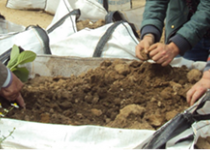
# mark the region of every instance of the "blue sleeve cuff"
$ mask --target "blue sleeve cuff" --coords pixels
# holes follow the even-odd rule
[[[2,84],[2,88],[6,88],[9,87],[12,81],[12,74],[10,70],[10,69],[7,68],[7,72],[8,71],[7,77],[3,85]]]
[[[191,49],[191,46],[189,42],[184,38],[180,35],[178,34],[177,34],[168,40],[170,41],[168,42],[172,42],[175,43],[177,47],[178,47],[180,51],[179,54],[183,56],[186,51]]]
[[[161,35],[160,31],[154,26],[152,25],[146,25],[148,26],[144,26],[141,30],[141,37],[139,38],[143,39],[144,35],[151,33],[152,34],[155,36],[155,42],[156,42],[160,41]]]

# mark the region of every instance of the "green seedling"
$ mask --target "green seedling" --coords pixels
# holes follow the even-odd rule
[[[22,65],[27,63],[32,62],[34,61],[36,57],[36,53],[35,53],[31,51],[24,51],[20,53],[20,50],[18,46],[17,45],[13,45],[13,47],[10,55],[10,59],[7,65],[8,68],[23,82],[26,82],[28,80],[29,72],[26,67],[19,67],[19,65]]]

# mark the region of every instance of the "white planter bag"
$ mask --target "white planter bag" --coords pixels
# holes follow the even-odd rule
[[[118,13],[112,13],[108,14],[99,4],[93,1],[87,0],[80,0],[75,3],[71,2],[70,4],[68,0],[61,0],[55,15],[51,24],[47,27],[47,31],[49,35],[50,41],[50,47],[52,55],[63,56],[93,57],[119,58],[136,59],[135,54],[135,47],[138,43],[138,41],[134,34],[133,30],[131,28],[128,23],[122,21],[121,23],[113,23],[114,14]],[[89,19],[92,21],[96,21],[99,19],[105,19],[107,24],[101,27],[94,29],[90,29],[86,28],[78,32],[76,28],[76,20],[83,20],[85,19]],[[117,21],[123,20],[119,14],[118,15]],[[79,11],[72,8],[77,8],[78,5]],[[99,15],[93,15],[97,13]]]
[[[50,45],[51,51],[53,55],[62,56],[68,56],[89,57],[93,57],[116,58],[137,59],[135,56],[135,47],[138,43],[139,42],[137,38],[136,38],[132,29],[128,23],[123,21],[121,21],[114,23],[110,23],[98,28],[94,29],[92,29],[86,28],[68,37]]]
[[[50,25],[46,29],[48,33],[50,39],[50,43],[52,44],[73,34],[77,32],[76,24],[76,20],[82,20],[89,19],[93,21],[96,21],[100,19],[104,19],[107,13],[106,12],[102,6],[96,2],[91,0],[79,0],[75,2],[73,1],[64,0],[60,0],[60,2],[54,17]],[[75,8],[79,8],[80,9],[75,9]],[[98,13],[97,14],[97,15],[94,14]]]
[[[0,42],[0,48],[1,46],[0,55],[0,61],[3,62],[7,61],[8,60],[10,55],[11,49],[15,43],[18,47],[19,46],[25,50],[30,50],[36,53],[37,54],[51,54],[51,52],[49,46],[49,38],[45,30],[37,26],[29,26],[25,30],[21,32],[17,32],[12,34],[9,34],[9,36],[5,36],[5,38],[1,39]]]
[[[76,24],[76,20],[80,15],[80,11],[78,10],[73,10],[65,15],[61,18],[58,19],[60,20],[55,19],[47,28],[47,32],[50,39],[50,43],[52,44],[57,42],[58,41],[62,39],[64,39],[69,36],[77,32]]]

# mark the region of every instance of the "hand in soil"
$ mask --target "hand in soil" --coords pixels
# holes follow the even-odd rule
[[[16,100],[17,102],[21,107],[25,107],[25,103],[22,97],[20,92],[24,85],[13,73],[11,73],[12,77],[12,81],[10,85],[7,86],[9,87],[2,88],[0,92],[0,95],[9,101],[12,102]]]
[[[210,73],[209,71],[205,71],[203,74],[203,77],[201,73],[201,72],[198,71],[193,69],[194,70],[192,70],[187,74],[188,80],[192,82],[193,83],[194,83],[199,79],[200,79],[187,93],[187,102],[188,102],[190,106],[194,104],[207,90],[208,89],[210,89]],[[200,77],[202,76],[202,78]]]
[[[172,41],[170,44],[158,43],[154,44],[151,46],[150,46],[148,50],[151,58],[153,60],[157,63],[163,65],[161,66],[166,66],[170,64],[170,63],[174,58],[176,56],[179,54],[179,49]]]
[[[144,61],[149,59],[150,57],[149,58],[149,54],[148,50],[150,46],[154,43],[154,36],[152,34],[148,34],[147,36],[146,34],[142,40],[141,39],[138,45],[136,46],[135,51],[136,57],[139,58],[139,59]]]

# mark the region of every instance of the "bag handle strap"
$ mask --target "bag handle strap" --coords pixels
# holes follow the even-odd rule
[[[123,14],[119,11],[111,11],[113,12],[109,12],[105,17],[105,22],[106,24],[118,21],[122,21],[120,20],[127,22],[129,24],[133,31],[134,35],[138,38],[140,38],[137,32],[136,33],[136,28],[134,24],[127,21],[127,20]]]
[[[44,53],[46,54],[50,54],[50,55],[52,54],[50,48],[49,43],[49,39],[48,35],[45,30],[38,26],[28,26],[25,31],[28,30],[30,30],[32,28],[35,30],[42,40],[44,45]],[[10,48],[10,49],[6,51],[2,54],[0,56],[0,60],[3,64],[7,64],[7,63],[10,59],[10,55],[12,48]],[[20,52],[24,50],[23,48],[19,47],[20,48]]]
[[[93,57],[101,57],[101,55],[103,51],[103,49],[106,44],[114,31],[120,24],[125,23],[125,21],[123,20],[119,21],[116,22],[108,28],[104,35],[101,37],[97,45],[93,54]],[[136,34],[138,35],[137,32]]]
[[[108,13],[107,14],[105,17],[105,22],[106,24],[114,22],[124,20],[122,21],[127,21],[122,13],[118,11],[112,11]]]
[[[103,6],[108,13],[109,5],[109,0],[103,0]]]
[[[55,30],[56,28],[63,24],[63,23],[66,19],[67,18],[72,15],[76,15],[76,20],[81,16],[81,12],[80,9],[76,9],[68,13],[59,20],[51,27],[47,30],[48,34]]]

